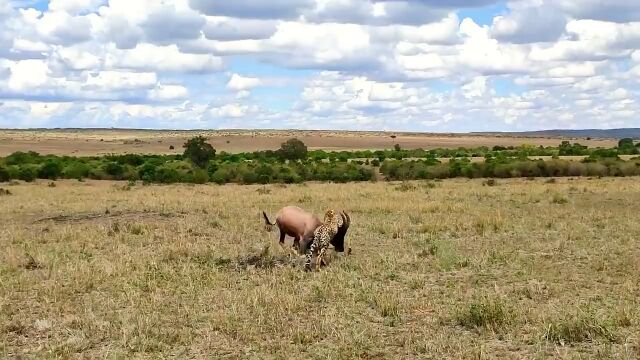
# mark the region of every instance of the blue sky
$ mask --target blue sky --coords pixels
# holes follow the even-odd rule
[[[638,127],[638,83],[640,75],[640,5],[624,0],[599,1],[595,0],[452,0],[275,0],[268,2],[260,0],[54,0],[48,1],[0,0],[0,128],[60,127],[229,128],[276,128],[427,131],[434,132],[495,130],[514,131],[556,128]]]

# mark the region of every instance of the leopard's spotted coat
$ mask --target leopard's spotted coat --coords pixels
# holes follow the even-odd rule
[[[333,210],[329,210],[325,213],[324,222],[314,231],[312,242],[307,252],[305,260],[305,270],[311,270],[311,263],[313,255],[317,253],[316,268],[317,269],[323,261],[325,253],[329,246],[331,241],[338,231],[339,227],[344,223],[342,217],[338,217]]]

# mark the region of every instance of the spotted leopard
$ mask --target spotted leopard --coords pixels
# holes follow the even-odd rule
[[[311,264],[313,255],[317,253],[316,264],[316,270],[324,260],[324,256],[329,246],[331,241],[338,231],[338,230],[343,224],[344,220],[341,216],[337,217],[334,210],[328,210],[325,214],[323,224],[316,228],[313,234],[313,240],[307,251],[305,261],[305,270],[311,270]]]

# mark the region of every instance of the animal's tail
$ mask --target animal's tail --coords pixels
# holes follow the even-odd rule
[[[262,212],[265,222],[266,225],[270,225],[272,226],[276,224],[274,223],[272,223],[269,219],[265,211]]]
[[[264,211],[262,212],[265,222],[265,229],[267,232],[271,232],[273,227],[275,224],[270,221],[266,213]]]

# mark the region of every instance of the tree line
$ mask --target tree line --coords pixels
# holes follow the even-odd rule
[[[638,160],[622,161],[618,155],[637,154],[639,146],[631,139],[622,139],[615,148],[591,148],[575,143],[564,141],[557,147],[547,147],[526,145],[506,147],[498,146],[491,148],[486,147],[426,150],[420,149],[406,150],[397,145],[393,149],[374,151],[353,151],[327,152],[319,150],[310,151],[302,141],[294,138],[284,142],[278,150],[261,151],[232,154],[216,151],[204,137],[195,137],[183,144],[184,152],[178,155],[146,155],[132,154],[80,157],[44,155],[33,152],[17,152],[0,159],[0,182],[12,180],[32,181],[36,179],[56,179],[139,180],[150,183],[240,183],[244,184],[293,183],[308,181],[327,181],[342,182],[375,180],[378,171],[389,180],[397,180],[466,177],[500,177],[577,176],[617,176],[640,175]],[[568,155],[586,156],[581,162],[562,160],[557,157]],[[529,160],[531,156],[553,156],[551,161]],[[483,162],[471,162],[471,157],[484,157]],[[449,158],[448,162],[441,162],[441,158]]]

